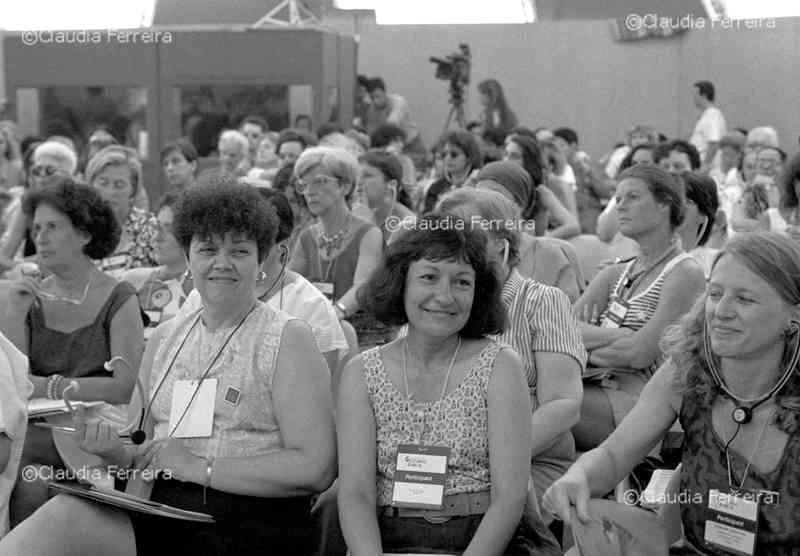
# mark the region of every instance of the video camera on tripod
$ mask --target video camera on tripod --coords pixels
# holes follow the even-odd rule
[[[443,80],[449,80],[449,102],[452,106],[444,127],[445,131],[449,128],[450,122],[454,117],[459,127],[463,129],[466,125],[464,110],[465,88],[470,83],[471,63],[471,53],[469,45],[465,43],[460,43],[458,51],[442,58],[430,57],[430,61],[436,65],[435,78]]]
[[[461,43],[457,52],[448,55],[443,58],[430,57],[430,61],[436,65],[436,69],[435,78],[450,81],[450,102],[454,104],[463,103],[464,97],[464,87],[468,85],[470,81],[471,63],[471,54],[469,45],[465,43]]]

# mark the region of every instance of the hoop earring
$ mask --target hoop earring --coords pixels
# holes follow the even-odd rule
[[[289,248],[285,244],[281,244],[283,245],[280,245],[280,252],[281,250],[279,257],[281,264],[285,264],[289,257]]]
[[[193,280],[193,276],[190,269],[187,269],[184,276],[186,280]]]
[[[508,240],[504,238],[504,244],[503,259],[502,263],[504,267],[507,266],[509,255],[510,248],[510,244]]]

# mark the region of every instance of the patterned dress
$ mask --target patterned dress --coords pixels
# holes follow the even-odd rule
[[[446,445],[451,449],[444,495],[487,491],[491,489],[488,437],[488,388],[496,357],[503,347],[493,341],[483,349],[461,383],[441,400],[429,403],[408,401],[390,379],[383,363],[379,347],[364,352],[364,377],[376,422],[378,506],[391,506],[396,451],[399,444]]]
[[[122,239],[113,254],[99,262],[100,269],[112,276],[119,279],[125,271],[133,268],[158,266],[154,256],[154,245],[158,230],[158,222],[155,216],[151,213],[132,207],[127,220],[122,228]]]

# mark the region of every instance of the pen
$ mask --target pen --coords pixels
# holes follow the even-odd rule
[[[37,422],[33,424],[40,428],[49,429],[55,431],[69,433],[76,433],[76,427],[55,425],[50,423],[42,422]],[[130,440],[130,434],[120,434],[119,436],[123,441],[125,443],[132,443]]]

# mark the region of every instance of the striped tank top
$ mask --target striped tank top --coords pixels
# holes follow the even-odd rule
[[[611,299],[624,299],[629,304],[629,308],[620,326],[633,330],[639,330],[651,319],[656,310],[660,297],[662,287],[668,273],[680,262],[692,256],[687,253],[681,253],[668,262],[654,281],[644,290],[629,298],[623,296],[623,285],[627,280],[636,260],[628,262],[616,282],[612,291]],[[600,323],[607,316],[609,303],[600,316]]]

